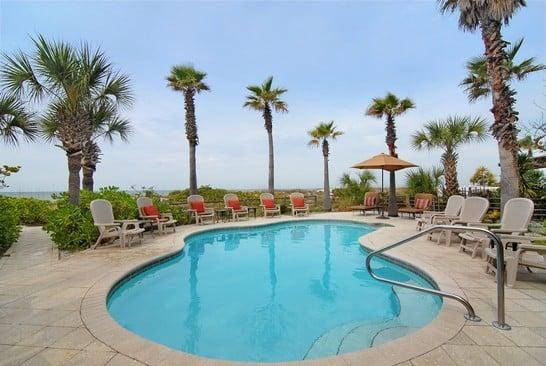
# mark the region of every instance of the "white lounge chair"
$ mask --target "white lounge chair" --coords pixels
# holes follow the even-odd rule
[[[488,229],[499,235],[504,243],[503,235],[513,236],[514,235],[522,235],[528,231],[528,227],[534,211],[534,204],[532,200],[525,198],[513,198],[508,201],[504,207],[503,214],[501,219],[500,228],[490,228],[495,225],[477,224],[471,225]],[[482,252],[482,256],[485,260],[485,249],[490,242],[489,238],[483,234],[472,232],[465,232],[458,235],[461,239],[459,250],[460,252],[469,251],[473,259],[480,250]]]
[[[191,195],[187,197],[188,206],[189,204],[188,210],[190,214],[194,216],[196,224],[203,224],[207,221],[214,223],[215,215],[215,211],[211,208],[206,208],[204,198],[200,195]]]
[[[448,198],[444,211],[424,211],[421,217],[417,219],[417,230],[419,231],[430,225],[436,224],[436,218],[447,217],[458,217],[465,199],[463,196],[457,195],[453,195]]]
[[[464,200],[459,216],[451,217],[446,215],[442,216],[437,216],[435,219],[435,224],[473,226],[477,224],[480,224],[489,207],[489,202],[487,199],[480,197],[469,197]],[[445,237],[446,241],[446,246],[451,246],[452,232],[451,230],[441,230],[437,239],[437,244],[440,244],[442,238]]]
[[[290,194],[290,198],[292,213],[293,216],[303,215],[308,216],[309,214],[309,207],[307,203],[306,205],[304,198],[304,194],[297,192],[295,192]]]
[[[153,227],[157,227],[159,233],[161,234],[165,232],[167,227],[171,227],[175,233],[176,229],[176,224],[177,220],[174,220],[172,213],[162,213],[155,207],[151,198],[147,197],[139,197],[137,200],[137,205],[139,213],[139,216],[141,219],[149,221]]]
[[[139,236],[141,242],[141,238],[140,234],[145,230],[139,227],[139,220],[114,220],[112,205],[109,201],[102,199],[92,200],[90,204],[91,213],[94,221],[94,225],[98,227],[100,234],[95,244],[90,249],[95,249],[103,240],[107,239],[113,242],[117,239],[119,239],[121,247],[130,246],[134,237]]]
[[[270,193],[263,193],[261,194],[260,195],[260,205],[262,208],[264,214],[264,218],[268,216],[268,214],[272,216],[281,214],[280,205],[276,204],[274,199],[274,195]]]
[[[240,218],[244,218],[249,219],[248,211],[248,207],[242,206],[239,199],[237,195],[233,194],[226,194],[224,197],[225,208],[230,209],[232,216],[233,221],[239,221]]]

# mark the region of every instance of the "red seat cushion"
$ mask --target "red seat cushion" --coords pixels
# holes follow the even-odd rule
[[[415,202],[415,208],[418,209],[425,209],[429,207],[430,201],[429,199],[417,199]]]
[[[160,213],[158,208],[154,205],[151,205],[143,207],[144,214],[147,216],[149,216],[160,217]]]
[[[196,211],[197,213],[201,213],[205,211],[204,204],[204,202],[202,201],[195,201],[190,203],[192,209]]]
[[[367,206],[374,206],[375,204],[376,197],[374,196],[366,196],[364,200],[364,205]]]
[[[262,198],[262,202],[265,208],[269,209],[273,209],[277,207],[276,206],[274,200],[275,199],[268,199],[264,198],[263,200]]]
[[[234,210],[241,210],[241,205],[239,200],[237,199],[230,199],[232,200],[228,200],[228,207],[232,208]]]
[[[295,208],[303,208],[305,206],[305,202],[303,198],[301,197],[295,197],[292,199],[292,203]]]

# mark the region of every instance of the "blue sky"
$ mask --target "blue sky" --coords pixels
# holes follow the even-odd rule
[[[417,107],[397,120],[399,156],[426,167],[439,164],[439,152],[416,152],[409,147],[410,136],[427,121],[455,114],[481,115],[491,121],[489,100],[470,105],[458,84],[464,76],[464,64],[471,57],[484,53],[480,35],[459,31],[456,16],[440,15],[435,1],[301,1],[297,2],[227,1],[169,1],[38,2],[1,0],[0,5],[0,50],[8,53],[31,48],[30,36],[40,33],[48,38],[78,43],[83,40],[103,50],[117,68],[131,76],[136,98],[133,108],[124,114],[133,122],[135,132],[129,143],[103,144],[104,156],[96,174],[96,186],[153,186],[157,189],[174,189],[188,186],[187,147],[184,131],[183,95],[167,89],[165,79],[172,65],[189,62],[208,73],[208,82],[212,90],[196,97],[200,144],[198,148],[198,183],[229,188],[264,188],[267,183],[267,137],[260,114],[242,108],[247,85],[260,82],[272,74],[275,84],[289,89],[285,96],[290,113],[273,116],[276,162],[276,184],[277,188],[320,187],[322,183],[322,158],[319,150],[308,148],[306,132],[319,122],[333,120],[346,133],[331,145],[330,174],[333,185],[338,185],[339,178],[354,163],[386,150],[384,139],[384,122],[363,114],[372,98],[390,91],[402,97],[412,97]],[[11,147],[0,146],[1,164],[22,165],[21,172],[9,178],[10,190],[21,191],[65,190],[67,178],[66,157],[53,145],[42,142]],[[546,63],[546,2],[530,1],[503,31],[506,40],[513,41],[523,36],[526,40],[520,54]],[[521,121],[540,120],[542,111],[535,104],[546,105],[546,75],[542,72],[515,84]],[[477,166],[483,164],[498,173],[496,143],[490,139],[479,145],[464,146],[460,152],[460,181],[464,186]],[[404,172],[398,175],[398,185],[404,185]]]

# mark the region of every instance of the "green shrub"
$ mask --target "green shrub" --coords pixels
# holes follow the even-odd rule
[[[21,228],[19,222],[18,210],[14,200],[10,198],[0,196],[0,255],[2,254],[18,239]]]
[[[19,215],[20,224],[25,225],[43,225],[47,222],[49,214],[51,213],[53,204],[52,202],[29,197],[16,197],[11,198],[17,207]]]
[[[89,210],[86,211],[77,206],[66,205],[62,205],[50,214],[48,222],[45,228],[50,235],[53,241],[59,249],[71,251],[85,249],[98,238],[98,231],[95,227]]]

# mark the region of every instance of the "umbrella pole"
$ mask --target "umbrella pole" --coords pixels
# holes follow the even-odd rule
[[[381,191],[381,214],[375,218],[379,219],[389,219],[389,217],[385,216],[384,213],[384,205],[383,201],[384,193],[384,170],[382,167],[381,172],[382,172],[382,176],[381,183],[382,181]]]

